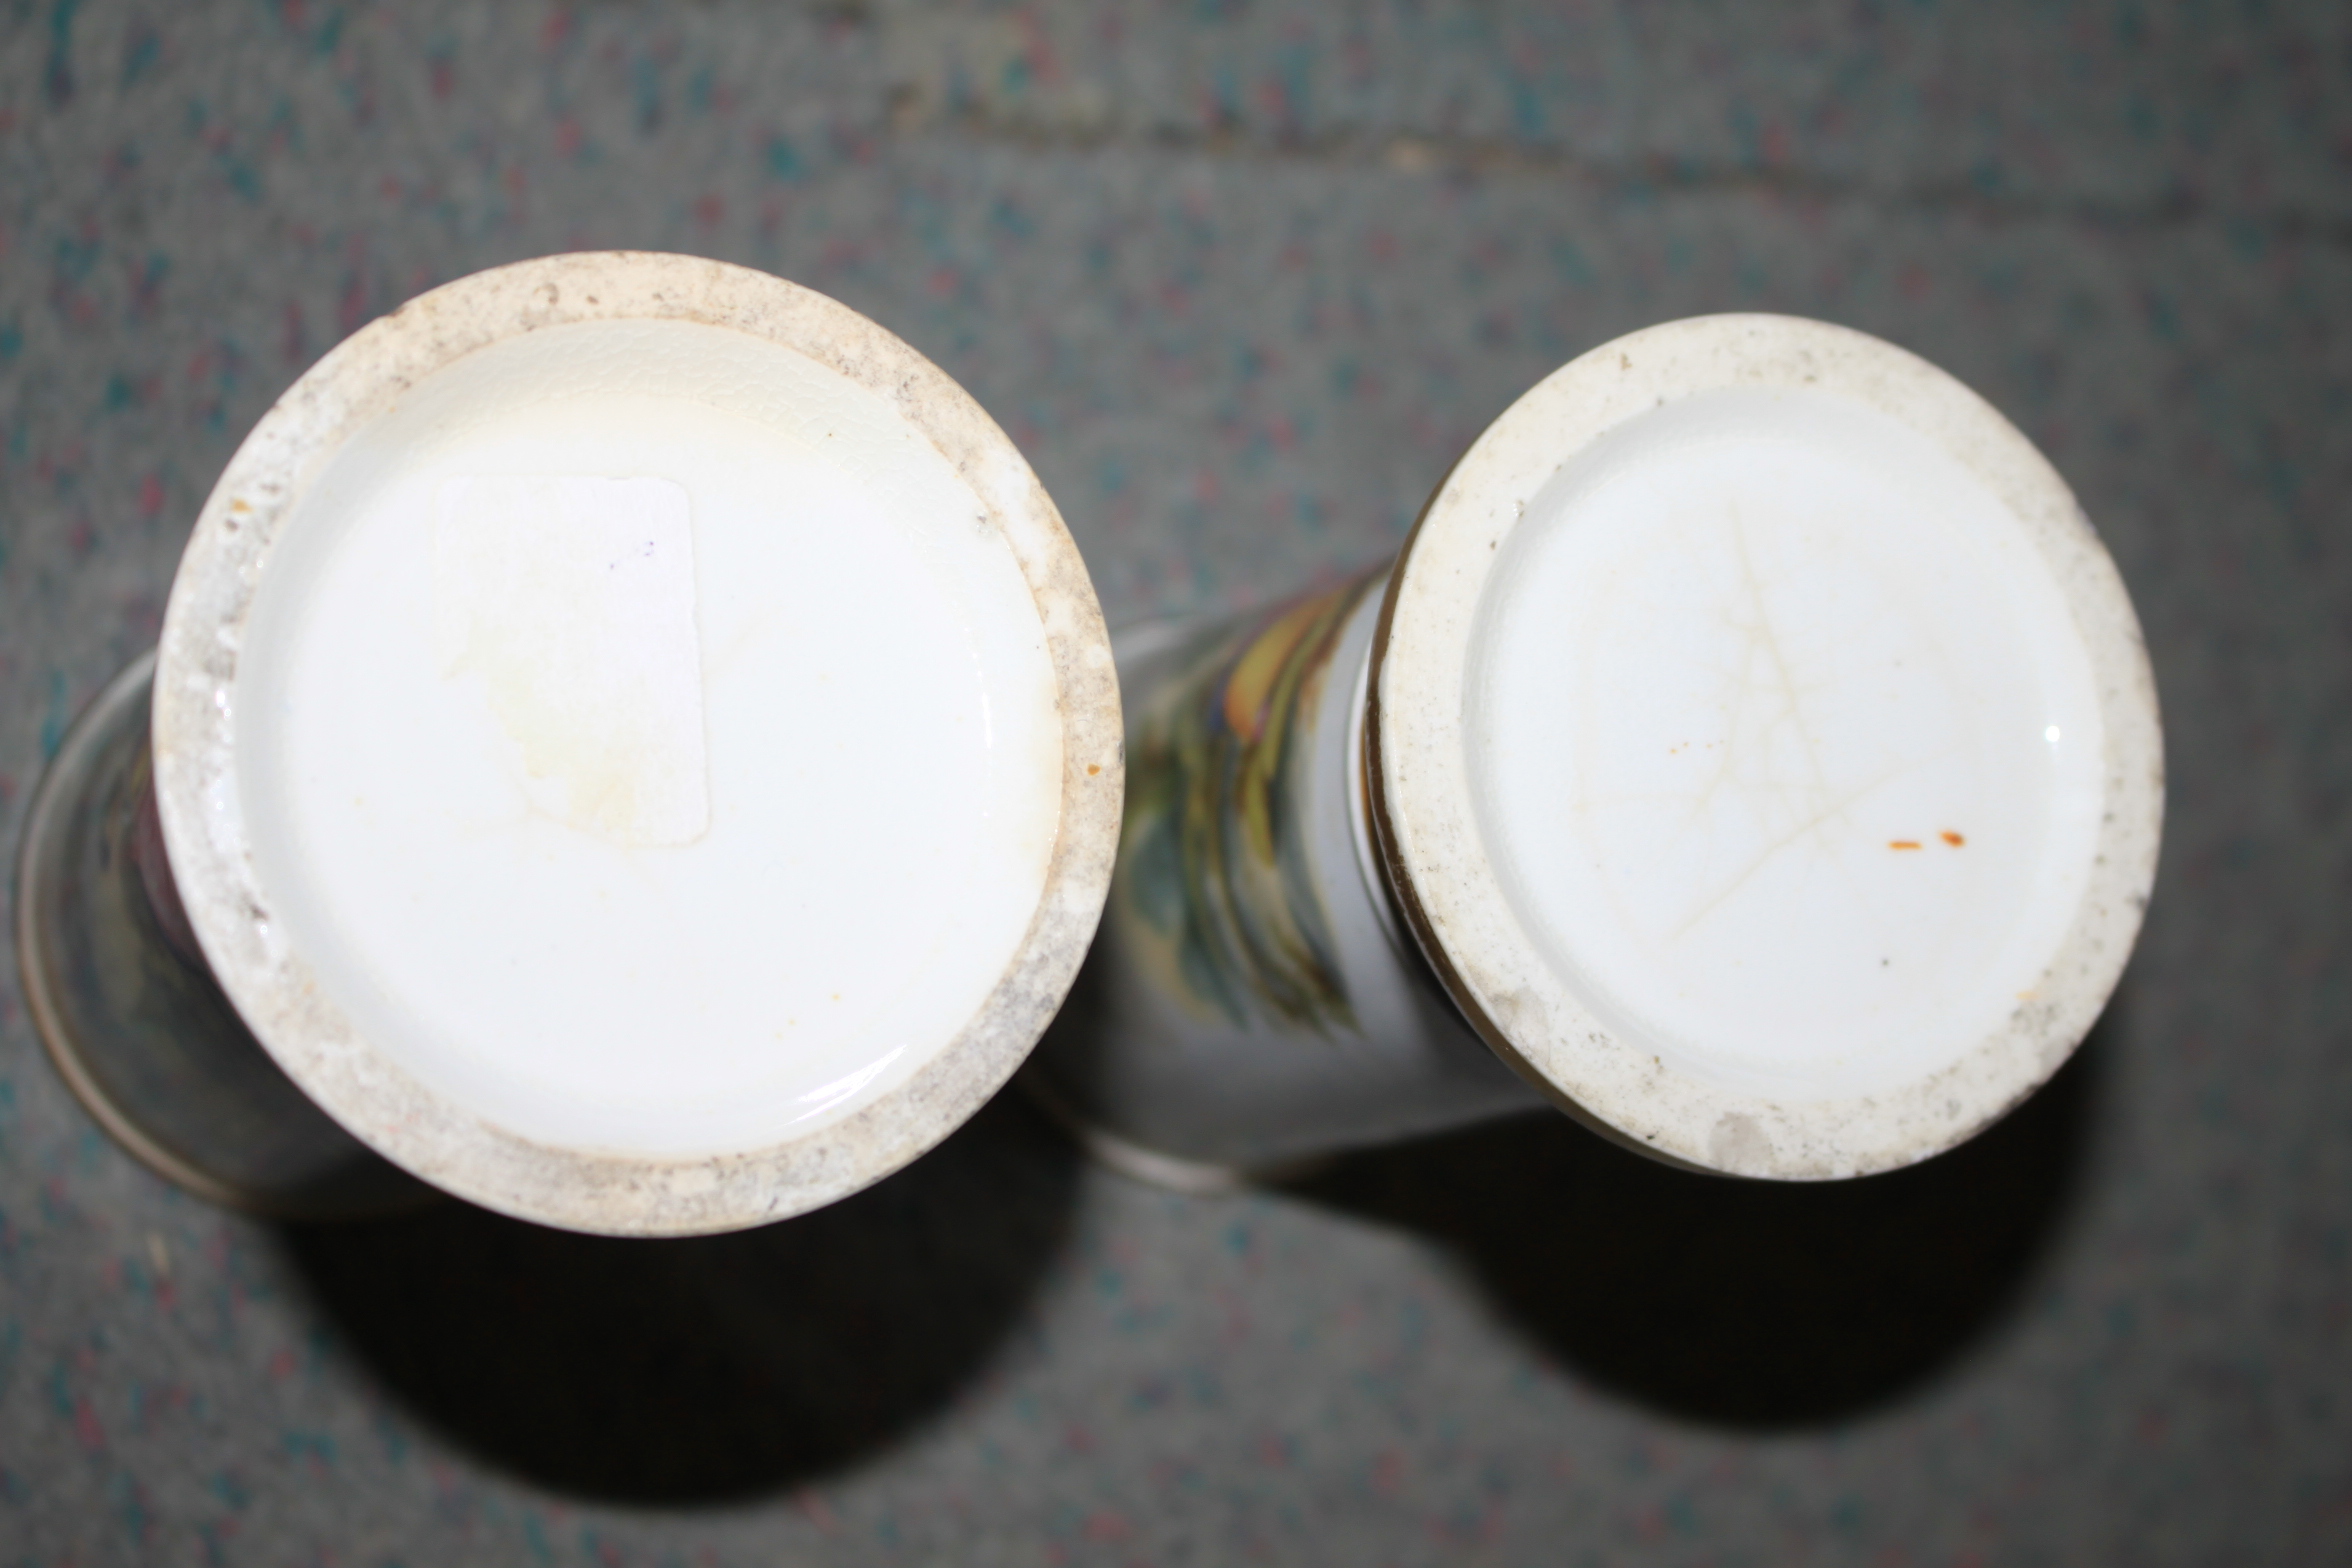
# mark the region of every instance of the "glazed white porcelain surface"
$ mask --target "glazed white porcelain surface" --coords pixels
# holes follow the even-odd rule
[[[1861,333],[1783,317],[1716,317],[1654,327],[1584,356],[1534,389],[1480,438],[1433,500],[1399,564],[1374,674],[1375,813],[1392,875],[1422,946],[1486,1038],[1574,1113],[1661,1156],[1746,1175],[1836,1177],[1908,1163],[1965,1138],[2042,1082],[2088,1030],[2127,958],[2152,880],[2161,813],[2161,757],[2152,684],[2128,600],[2104,551],[2055,471],[2000,415],[1939,370]]]
[[[980,1005],[1021,942],[1042,891],[1058,818],[1062,732],[1039,617],[1010,549],[943,457],[897,421],[881,398],[788,348],[704,323],[620,321],[562,326],[486,347],[424,383],[346,444],[304,490],[256,603],[233,701],[241,712],[239,776],[254,853],[283,929],[378,1047],[421,1079],[524,1136],[551,1143],[675,1157],[721,1152],[853,1111],[921,1067]]]
[[[1467,776],[1482,834],[1520,926],[1614,1032],[1722,1082],[1795,1101],[1875,1094],[1946,1068],[2015,1009],[2081,901],[2103,803],[2102,726],[2086,654],[2029,536],[1976,477],[1918,432],[1856,400],[1813,390],[1749,388],[1694,395],[1622,422],[1578,454],[1537,494],[1507,540],[1472,632],[1464,705]]]
[[[450,285],[359,334],[303,379],[241,450],[201,519],[167,617],[156,717],[166,833],[208,956],[256,1032],[307,1091],[371,1143],[429,1179],[494,1206],[580,1228],[656,1232],[717,1229],[803,1209],[883,1175],[949,1131],[1016,1066],[1067,985],[1101,904],[1120,789],[1116,690],[1093,596],[1058,516],[1008,441],[944,375],[862,317],[777,279],[681,257],[580,256],[524,264]]]

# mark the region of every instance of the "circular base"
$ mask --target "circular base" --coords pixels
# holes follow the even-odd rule
[[[1414,932],[1459,1004],[1496,1048],[1569,1109],[1640,1147],[1708,1170],[1787,1179],[1837,1178],[1912,1164],[1988,1126],[2063,1063],[2106,1001],[2129,953],[2152,882],[2161,815],[2161,750],[2152,679],[2124,586],[2062,480],[2025,437],[1948,374],[1865,334],[1789,317],[1727,316],[1668,323],[1608,344],[1550,376],[1490,427],[1440,488],[1399,559],[1376,648],[1371,720],[1376,829]]]
[[[520,262],[443,285],[355,334],[303,377],[241,445],[198,520],[166,610],[154,697],[159,819],[191,924],[225,993],[301,1090],[383,1155],[444,1189],[515,1217],[608,1235],[696,1235],[783,1220],[877,1182],[949,1135],[1017,1069],[1075,975],[1108,887],[1121,792],[1117,695],[1108,644],[1077,547],[1019,452],[958,385],[872,321],[785,280],[699,258],[606,252]]]
[[[173,952],[152,912],[127,843],[148,785],[147,725],[154,656],[149,652],[120,673],[72,726],[34,793],[25,819],[16,876],[16,944],[28,1010],[51,1063],[82,1105],[119,1145],[153,1171],[207,1201],[270,1218],[296,1220],[360,1218],[417,1206],[438,1194],[372,1153],[311,1104],[253,1040],[208,973]]]

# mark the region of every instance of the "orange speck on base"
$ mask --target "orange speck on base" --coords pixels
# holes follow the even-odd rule
[[[1948,846],[1959,847],[1965,843],[1965,839],[1960,833],[1949,830],[1945,830],[1939,835]]]
[[[1894,840],[1889,843],[1889,849],[1901,851],[1915,851],[1922,848],[1921,842],[1913,840]]]

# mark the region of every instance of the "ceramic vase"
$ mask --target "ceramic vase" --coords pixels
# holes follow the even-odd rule
[[[693,257],[602,252],[517,263],[436,289],[355,334],[291,387],[238,450],[201,513],[174,584],[153,669],[126,672],[61,751],[28,831],[17,900],[19,949],[48,1049],[98,1119],[153,1166],[206,1195],[276,1212],[351,1213],[434,1188],[540,1223],[631,1236],[720,1231],[798,1214],[878,1180],[949,1135],[1019,1067],[1076,973],[1107,889],[1123,782],[1115,669],[1087,573],[1053,504],[1001,429],[942,371],[862,315],[781,279]]]
[[[2154,683],[2122,580],[2064,482],[2024,435],[1948,374],[1877,338],[1793,317],[1723,316],[1664,324],[1600,347],[1540,383],[1482,434],[1439,487],[1393,563],[1256,614],[1137,628],[1116,640],[1128,707],[1129,795],[1109,913],[1085,978],[1027,1080],[1109,1160],[1173,1185],[1218,1186],[1327,1154],[1547,1103],[1643,1154],[1701,1170],[1777,1179],[1845,1178],[1914,1163],[1970,1137],[2034,1091],[2081,1041],[2121,976],[2152,887],[2163,801]]]

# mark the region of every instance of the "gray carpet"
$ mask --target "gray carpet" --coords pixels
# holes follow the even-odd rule
[[[2320,1563],[2352,1560],[2352,1033],[2341,906],[2352,872],[2352,10],[2342,5],[1875,4],[1704,7],[1375,3],[361,5],[0,0],[0,818],[9,836],[61,726],[151,639],[186,527],[233,446],[283,387],[344,334],[426,286],[505,260],[582,245],[692,250],[778,271],[869,312],[955,374],[1019,441],[1068,516],[1113,618],[1256,602],[1384,556],[1464,442],[1549,368],[1625,329],[1706,310],[1792,310],[1878,332],[1949,367],[2045,446],[2098,522],[2146,622],[2166,714],[2172,789],[2163,874],[2138,958],[2092,1043],[2044,1095],[1975,1145],[1911,1172],[1828,1190],[1737,1186],[1663,1171],[1540,1117],[1352,1160],[1292,1190],[1214,1201],[1159,1195],[1095,1170],[1009,1096],[903,1175],[830,1211],[763,1232],[682,1245],[592,1242],[449,1207],[364,1228],[276,1230],[180,1197],[115,1152],[51,1075],[0,969],[0,1564],[1505,1563]]]

